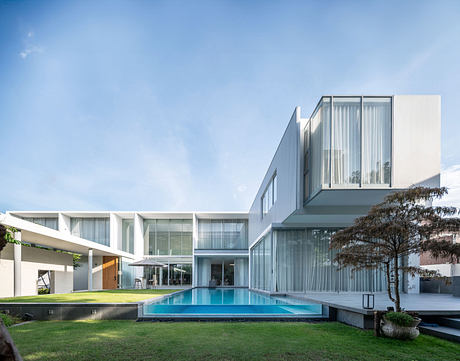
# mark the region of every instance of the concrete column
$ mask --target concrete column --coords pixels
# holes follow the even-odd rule
[[[163,284],[163,267],[160,267],[159,276],[159,285],[162,286]]]
[[[92,273],[93,269],[93,251],[94,250],[90,249],[88,251],[88,291],[92,291],[93,289],[93,277]]]
[[[14,250],[13,248],[14,256],[14,295],[15,297],[20,296],[22,295],[21,286],[21,270],[22,252],[21,245],[19,244],[14,244]],[[22,232],[15,232],[14,236],[16,240],[20,241],[22,240],[21,233]]]
[[[110,247],[115,250],[120,249],[121,249],[121,242],[119,242],[119,240],[121,233],[121,221],[118,216],[117,217],[114,213],[110,213]]]
[[[70,234],[71,232],[71,224],[70,217],[62,213],[59,213],[58,216],[58,230],[67,234]]]
[[[145,253],[144,250],[144,243],[143,232],[144,234],[143,225],[143,219],[138,213],[134,213],[134,253],[136,261],[142,259]],[[144,278],[144,271],[143,267],[135,267],[135,271],[136,277],[140,278]]]

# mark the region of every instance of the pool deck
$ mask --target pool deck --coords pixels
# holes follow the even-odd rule
[[[368,315],[372,315],[375,310],[385,311],[389,306],[393,306],[386,293],[374,293],[375,306],[373,310],[367,310],[362,307],[362,293],[288,293],[289,296],[300,299],[321,303],[330,307],[339,308]],[[427,293],[415,294],[407,294],[403,293],[401,296],[401,307],[407,311],[417,312],[421,315],[456,315],[460,314],[460,298],[447,294],[431,294]]]
[[[364,309],[362,306],[362,293],[324,293],[288,293],[287,295],[296,299],[320,303],[328,307],[330,320],[336,320],[357,327],[365,329],[372,329],[374,320],[374,311],[386,311],[388,306],[394,306],[386,293],[378,293],[374,294],[374,309]],[[460,298],[445,294],[433,294],[424,293],[420,294],[401,294],[401,307],[407,311],[417,312],[421,316],[460,316]]]

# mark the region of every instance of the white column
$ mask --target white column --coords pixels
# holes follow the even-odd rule
[[[88,291],[92,291],[93,289],[93,251],[94,250],[90,249],[88,251]]]
[[[21,270],[22,252],[21,245],[19,244],[14,244],[14,295],[15,297],[20,296],[22,295],[21,286]],[[14,237],[17,241],[21,241],[22,240],[21,233],[22,232],[15,232]]]
[[[70,217],[62,213],[59,213],[58,216],[58,230],[65,233],[70,234],[71,232],[71,224]]]
[[[113,213],[110,213],[110,247],[115,250],[121,249],[121,221],[120,217],[119,217]]]
[[[138,213],[134,213],[134,251],[135,259],[138,260],[142,259],[144,255],[143,223],[143,219]],[[135,271],[136,277],[140,278],[144,278],[144,271],[143,267],[135,267]],[[146,283],[149,280],[145,280]]]

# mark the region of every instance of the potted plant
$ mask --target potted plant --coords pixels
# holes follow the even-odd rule
[[[410,339],[410,340],[414,339],[419,336],[419,331],[417,327],[421,320],[420,318],[416,317],[404,312],[389,312],[384,314],[381,320],[381,332],[386,336],[391,338],[402,339]]]

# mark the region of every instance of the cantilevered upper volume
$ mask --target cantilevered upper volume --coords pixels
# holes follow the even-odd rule
[[[440,95],[395,95],[391,96],[323,96],[310,117],[302,117],[299,107],[294,113],[250,210],[251,240],[271,223],[319,226],[345,226],[367,211],[371,205],[379,203],[390,190],[404,189],[414,185],[439,186],[440,172],[440,146],[441,112]],[[277,201],[269,212],[264,212],[263,195],[275,174],[277,181]]]

